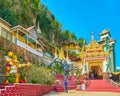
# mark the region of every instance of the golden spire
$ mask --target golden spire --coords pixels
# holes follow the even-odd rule
[[[84,38],[83,43],[83,50],[85,50],[85,46],[86,42]]]
[[[69,60],[68,51],[67,49],[67,53],[66,60]]]
[[[56,59],[57,57],[57,47],[55,45],[55,52],[54,55]]]
[[[61,47],[59,51],[59,57],[60,59],[64,59],[64,51],[62,47]]]
[[[93,42],[94,38],[94,32],[92,32],[92,37],[91,39]]]
[[[86,43],[85,38],[83,41],[83,45],[85,45],[85,41]]]

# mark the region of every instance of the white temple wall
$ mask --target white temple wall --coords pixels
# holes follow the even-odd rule
[[[86,72],[89,73],[88,64],[88,62],[86,62]]]
[[[103,61],[103,72],[106,72],[107,66],[107,62],[105,61]]]

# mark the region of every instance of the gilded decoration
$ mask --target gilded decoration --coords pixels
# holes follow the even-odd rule
[[[109,55],[108,51],[104,51],[103,45],[98,44],[95,40],[91,40],[91,42],[87,45],[85,45],[85,48],[83,48],[80,54],[80,57],[83,58],[90,57],[103,56],[108,56]]]
[[[103,61],[101,60],[96,60],[93,62],[87,62],[89,63],[88,68],[89,71],[92,67],[93,66],[99,66],[101,70],[102,68],[103,70],[103,63],[102,65]]]
[[[109,33],[110,35],[110,33],[109,29],[105,29],[98,35],[105,35],[103,34]]]
[[[63,43],[62,46],[64,49],[78,49],[79,50],[80,49],[80,45],[78,44],[73,43],[75,42],[71,42],[69,43]]]

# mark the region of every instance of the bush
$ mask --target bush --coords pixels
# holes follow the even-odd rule
[[[25,80],[26,79],[26,75],[28,71],[28,67],[26,65],[25,67],[19,68],[20,75],[20,79]]]
[[[39,67],[37,67],[33,65],[31,68],[29,77],[27,81],[30,83],[44,84],[51,85],[52,85],[55,79],[52,74],[50,69],[47,68],[43,66]]]
[[[16,79],[16,74],[14,73],[10,73],[10,75],[8,77],[8,82],[11,83],[15,83]]]

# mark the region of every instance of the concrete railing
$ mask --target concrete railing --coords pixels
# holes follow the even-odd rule
[[[109,83],[112,84],[115,86],[120,88],[120,83],[118,83],[116,82],[111,79],[107,81],[111,82]]]
[[[23,60],[25,57],[26,59],[26,55],[27,55],[30,55],[28,56],[32,59],[31,62],[36,61],[40,63],[43,61],[45,65],[46,62],[47,64],[53,61],[52,59],[54,58],[52,58],[47,56],[43,56],[43,53],[39,52],[41,51],[36,50],[29,46],[28,48],[30,49],[28,50],[27,54],[26,53],[26,48],[25,47],[27,46],[21,47],[20,44],[23,45],[24,45],[26,44],[21,41],[21,44],[20,41],[18,45],[15,44],[11,41],[9,41],[4,38],[0,36],[0,47],[3,49],[7,50],[8,52],[8,50],[12,51],[17,55],[21,56]],[[5,52],[4,55],[6,54]],[[40,55],[35,55],[38,54]],[[33,51],[30,51],[31,50]]]

